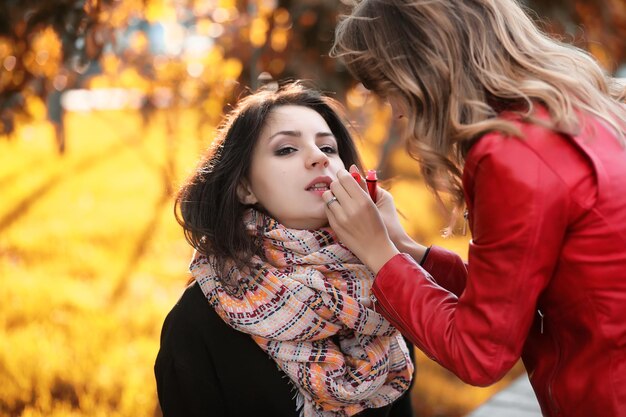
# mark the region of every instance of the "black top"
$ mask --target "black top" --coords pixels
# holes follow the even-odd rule
[[[164,417],[211,416],[245,417],[250,416],[297,417],[295,397],[296,393],[287,375],[282,372],[271,358],[247,335],[232,328],[221,319],[210,305],[198,285],[194,283],[187,288],[164,322],[161,337],[161,346],[155,364],[155,373],[159,400]],[[370,417],[413,417],[408,391],[391,405],[382,408],[365,410],[357,416]]]

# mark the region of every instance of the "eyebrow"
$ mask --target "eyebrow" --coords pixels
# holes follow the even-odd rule
[[[296,137],[301,137],[303,132],[299,131],[294,131],[288,130],[290,131],[281,131],[277,132],[270,136],[268,140],[272,140],[275,136],[282,135]],[[334,134],[330,132],[318,132],[317,134],[316,132],[316,137],[334,137]]]

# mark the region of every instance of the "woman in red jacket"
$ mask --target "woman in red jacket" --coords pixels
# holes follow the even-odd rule
[[[397,118],[405,117],[409,152],[419,161],[425,180],[435,192],[449,194],[459,207],[465,206],[472,236],[467,265],[457,255],[436,247],[426,248],[410,240],[397,224],[390,195],[379,188],[378,210],[348,173],[343,170],[324,196],[330,223],[344,244],[377,274],[373,290],[382,313],[423,351],[471,385],[488,385],[497,381],[522,357],[545,416],[626,416],[626,114],[623,85],[605,74],[588,54],[548,38],[537,29],[515,0],[362,0],[338,26],[333,54],[342,58],[351,72],[370,90],[389,101]]]

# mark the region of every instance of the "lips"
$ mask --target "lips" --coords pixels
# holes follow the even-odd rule
[[[321,191],[321,192],[325,191],[329,189],[329,186],[332,181],[331,177],[325,176],[321,176],[316,178],[307,185],[305,189],[308,191]]]

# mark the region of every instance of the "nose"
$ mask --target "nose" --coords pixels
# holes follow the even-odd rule
[[[327,154],[317,147],[314,147],[311,151],[307,161],[307,167],[328,167],[329,163],[329,158]]]

